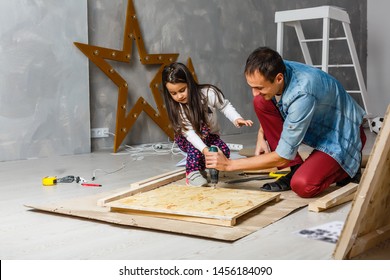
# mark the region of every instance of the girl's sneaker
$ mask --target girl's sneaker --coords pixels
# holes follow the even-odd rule
[[[194,171],[187,174],[186,175],[186,184],[189,186],[207,186],[208,183],[207,178],[207,172],[205,171]]]

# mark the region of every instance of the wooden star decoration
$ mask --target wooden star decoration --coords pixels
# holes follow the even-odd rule
[[[114,142],[114,152],[116,152],[135,122],[143,110],[172,140],[174,136],[174,132],[171,126],[159,87],[161,83],[161,74],[165,66],[177,60],[179,54],[175,53],[169,54],[149,54],[146,52],[135,10],[132,0],[128,0],[122,50],[117,50],[75,42],[74,43],[83,53],[115,83],[118,88],[118,98],[117,105],[116,124]],[[157,107],[157,112],[143,97],[139,97],[135,104],[127,114],[127,99],[129,86],[127,82],[105,59],[126,63],[130,63],[132,52],[133,41],[135,40],[141,63],[144,65],[161,65],[159,69],[149,85]],[[196,78],[193,66],[190,57],[187,63],[189,68]]]

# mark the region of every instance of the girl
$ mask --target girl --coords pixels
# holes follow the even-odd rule
[[[228,100],[224,98],[223,93],[215,86],[208,84],[198,84],[186,66],[181,63],[175,62],[170,65],[165,67],[162,73],[163,94],[169,118],[175,133],[175,142],[183,152],[187,153],[186,172],[186,181],[187,185],[198,186],[203,186],[207,185],[207,173],[205,170],[205,155],[209,153],[208,148],[212,145],[218,146],[222,151],[226,157],[230,157],[230,151],[226,144],[220,139],[219,132],[219,127],[217,121],[217,109],[225,115],[236,127],[247,126],[252,126],[253,122],[250,120],[244,120]]]

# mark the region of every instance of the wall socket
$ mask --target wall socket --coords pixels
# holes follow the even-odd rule
[[[108,137],[109,135],[109,129],[107,128],[95,128],[91,129],[91,138],[99,138]]]
[[[243,145],[241,144],[237,144],[227,143],[227,145],[231,151],[241,151],[239,150],[243,149]]]

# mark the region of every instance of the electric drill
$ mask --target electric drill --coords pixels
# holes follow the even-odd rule
[[[218,183],[219,171],[216,169],[213,168],[209,169],[209,170],[211,182],[214,186]],[[212,152],[218,152],[218,148],[215,146],[211,146],[210,148],[209,146],[209,151]]]

